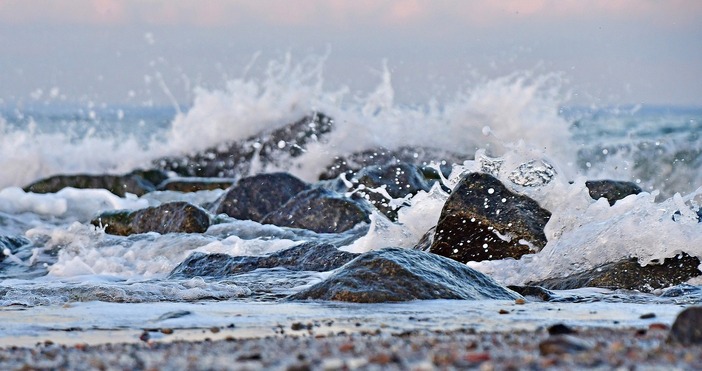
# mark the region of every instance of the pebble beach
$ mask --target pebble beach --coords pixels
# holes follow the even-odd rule
[[[138,342],[94,345],[79,343],[72,345],[60,345],[47,341],[32,347],[10,347],[0,350],[0,367],[4,370],[186,370],[253,370],[262,369],[285,370],[334,370],[345,369],[410,370],[456,369],[502,370],[549,369],[695,370],[702,366],[702,345],[685,346],[667,341],[669,330],[667,325],[658,323],[645,328],[630,328],[622,329],[553,327],[536,331],[477,333],[470,331],[410,331],[399,334],[389,334],[380,329],[371,332],[343,333],[328,335],[309,333],[242,339],[230,337],[220,340],[162,342],[149,340],[146,336]]]

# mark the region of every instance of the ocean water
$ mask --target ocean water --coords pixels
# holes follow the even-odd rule
[[[0,267],[0,314],[15,325],[0,329],[3,345],[11,339],[28,344],[75,329],[121,338],[136,340],[135,332],[165,323],[198,333],[201,328],[239,324],[239,336],[268,335],[286,321],[344,317],[332,329],[351,330],[359,320],[368,326],[391,322],[402,332],[417,325],[407,318],[432,315],[439,307],[448,309],[447,316],[430,320],[433,329],[461,327],[467,315],[484,324],[479,331],[542,325],[561,319],[589,325],[643,325],[643,321],[630,313],[658,312],[660,321],[671,321],[681,306],[702,301],[702,278],[692,279],[683,296],[670,296],[591,290],[560,293],[583,298],[576,304],[559,304],[558,316],[548,307],[549,303],[529,303],[530,316],[508,316],[500,323],[484,320],[509,303],[431,301],[393,305],[289,304],[278,300],[325,278],[329,273],[262,270],[224,279],[168,279],[169,272],[193,252],[263,255],[307,241],[350,241],[340,249],[359,253],[390,246],[412,248],[436,222],[447,195],[439,186],[410,198],[394,223],[377,214],[351,232],[355,237],[326,235],[243,221],[215,225],[203,234],[145,234],[126,237],[108,235],[88,222],[98,211],[141,208],[179,199],[199,203],[215,200],[223,191],[203,191],[192,194],[166,192],[118,197],[104,190],[65,189],[53,194],[33,194],[20,189],[33,181],[56,174],[119,174],[150,166],[157,158],[188,155],[294,122],[310,112],[322,112],[333,118],[336,126],[327,138],[308,147],[304,155],[250,168],[248,174],[284,170],[312,183],[336,156],[373,148],[428,147],[460,154],[464,160],[455,164],[445,184],[455,184],[464,172],[480,170],[486,163],[501,164],[496,174],[511,190],[530,196],[554,214],[544,230],[549,242],[541,252],[515,260],[468,263],[504,284],[512,285],[586,270],[605,263],[636,256],[643,265],[684,252],[702,259],[702,224],[697,220],[702,198],[702,108],[637,105],[590,107],[570,106],[560,75],[522,72],[474,84],[449,97],[411,105],[396,103],[391,73],[385,70],[374,90],[355,94],[343,87],[327,88],[319,64],[295,64],[287,60],[272,63],[265,77],[233,79],[221,90],[196,90],[194,102],[178,107],[126,106],[90,103],[71,105],[55,101],[3,102],[0,106],[0,236],[25,239],[22,247],[13,252],[6,248]],[[584,181],[596,179],[630,180],[640,185],[644,192],[610,205],[604,200],[591,200]],[[554,170],[549,183],[528,187],[515,183],[511,173],[525,163]],[[160,315],[183,312],[176,321]],[[81,334],[63,337],[67,343]],[[435,158],[435,167],[446,159]]]

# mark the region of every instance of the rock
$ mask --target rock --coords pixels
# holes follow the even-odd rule
[[[702,307],[697,306],[695,307],[688,307],[679,313],[671,328],[668,339],[671,342],[679,343],[685,345],[697,345],[702,344]]]
[[[491,175],[482,173],[472,173],[466,175],[454,189],[444,205],[436,229],[434,240],[429,251],[465,263],[469,261],[496,260],[506,258],[518,258],[525,254],[537,252],[547,243],[544,228],[551,216],[550,212],[540,207],[537,202],[525,196],[511,192],[496,178]]]
[[[279,168],[285,168],[291,158],[297,157],[304,153],[307,146],[312,143],[320,141],[322,137],[333,129],[333,119],[321,113],[314,113],[296,122],[275,130],[262,132],[239,142],[222,144],[194,155],[180,158],[166,158],[157,160],[154,164],[157,168],[174,172],[183,176],[212,177],[238,177],[248,174],[259,168],[264,168],[269,165],[275,165]]]
[[[161,191],[193,192],[205,190],[209,190],[226,189],[230,187],[235,183],[234,179],[220,178],[200,178],[194,177],[192,178],[174,178],[168,179],[158,185],[157,189]]]
[[[396,220],[397,216],[397,209],[403,204],[398,204],[391,203],[392,199],[402,199],[409,195],[415,195],[419,190],[427,191],[431,188],[430,184],[416,165],[401,162],[397,164],[379,165],[370,166],[362,169],[352,177],[350,181],[354,184],[352,189],[347,191],[356,190],[356,194],[366,199],[374,206],[391,220]]]
[[[155,185],[144,177],[154,180],[162,179],[156,173],[163,175],[160,171],[154,172],[151,171],[147,172],[138,170],[124,175],[90,175],[86,174],[68,175],[58,175],[40,180],[29,185],[24,188],[25,192],[42,193],[54,193],[66,187],[71,187],[81,189],[105,189],[123,198],[127,193],[131,193],[140,196],[155,190]]]
[[[550,291],[538,286],[520,286],[510,285],[506,287],[511,290],[516,292],[525,297],[534,297],[546,302],[557,298],[556,294]]]
[[[188,278],[198,276],[222,278],[228,276],[252,271],[261,268],[283,268],[293,271],[315,271],[324,272],[340,267],[359,255],[339,250],[335,246],[325,243],[314,243],[308,242],[272,254],[268,256],[231,256],[224,254],[208,254],[196,252],[191,254],[186,260],[181,263],[171,272],[170,277],[181,278]]]
[[[159,206],[131,211],[121,210],[105,212],[92,220],[91,224],[105,227],[105,233],[119,235],[127,235],[151,232],[156,232],[161,234],[172,233],[204,233],[211,224],[210,216],[205,210],[186,202],[171,202]]]
[[[363,222],[370,223],[370,212],[369,207],[357,201],[352,200],[337,193],[323,188],[315,188],[299,193],[280,208],[262,218],[261,223],[293,228],[307,229],[319,233],[338,233],[346,231]]]
[[[642,267],[635,258],[606,264],[588,271],[561,278],[552,278],[537,282],[532,284],[555,290],[565,290],[586,287],[598,287],[602,288],[635,290],[643,292],[651,292],[657,289],[665,288],[685,282],[692,278],[702,274],[697,268],[700,264],[700,260],[683,253],[674,258],[664,259],[663,264],[649,264]]]
[[[555,335],[557,336],[552,336],[538,344],[541,356],[552,355],[558,355],[578,353],[580,352],[587,351],[594,348],[593,344],[569,335]]]
[[[568,335],[575,334],[578,332],[562,323],[558,323],[547,328],[547,332],[551,335]]]
[[[393,150],[381,147],[374,149],[370,149],[344,156],[337,156],[334,160],[319,177],[320,180],[325,180],[334,179],[343,174],[347,174],[347,179],[351,178],[354,174],[364,168],[371,166],[390,166],[402,163],[416,165],[424,174],[427,179],[439,179],[438,173],[432,168],[426,167],[432,162],[439,163],[444,176],[448,176],[452,169],[451,165],[454,163],[461,163],[466,160],[472,159],[471,155],[457,153],[449,151],[427,147],[402,147]]]
[[[287,173],[272,173],[268,174],[261,174],[241,179],[214,203],[212,210],[217,214],[224,213],[239,220],[252,220],[260,222],[266,215],[278,209],[291,199],[295,195],[309,188],[307,184],[299,179]]]
[[[1,263],[8,255],[5,253],[8,252],[15,255],[22,246],[30,244],[29,240],[23,237],[19,236],[0,236],[0,261]]]
[[[586,184],[590,195],[595,201],[603,197],[607,199],[610,205],[614,205],[615,202],[630,195],[635,195],[641,193],[642,189],[635,183],[626,181],[604,180],[596,180],[594,181],[587,181]]]
[[[513,300],[521,297],[518,294],[499,285],[491,278],[456,261],[418,250],[397,248],[386,248],[363,254],[346,264],[325,280],[291,296],[290,300],[326,300],[371,303],[434,299],[451,299],[474,300],[492,299]]]

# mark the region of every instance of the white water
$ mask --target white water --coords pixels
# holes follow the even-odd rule
[[[469,264],[506,284],[517,284],[585,269],[634,256],[644,263],[673,256],[682,251],[702,258],[702,230],[695,213],[702,203],[699,176],[675,197],[656,201],[656,190],[629,197],[610,207],[605,200],[591,200],[584,185],[589,177],[635,180],[632,163],[620,153],[587,172],[577,166],[577,152],[584,144],[573,139],[569,122],[558,112],[569,96],[558,74],[517,73],[469,87],[445,101],[409,106],[395,104],[391,74],[385,69],[375,91],[353,95],[344,88],[330,89],[323,84],[323,61],[311,58],[297,65],[289,59],[271,62],[267,75],[260,79],[247,77],[230,81],[224,90],[197,90],[191,109],[174,117],[170,127],[133,126],[133,133],[108,138],[90,130],[79,136],[45,128],[52,123],[34,122],[20,129],[0,119],[0,235],[24,235],[36,246],[31,257],[13,257],[28,265],[43,261],[42,254],[57,253],[56,259],[45,266],[48,275],[36,279],[5,279],[1,286],[15,288],[5,296],[3,304],[61,304],[72,301],[69,294],[75,287],[86,287],[146,300],[195,300],[216,292],[221,299],[250,295],[248,283],[184,282],[164,280],[168,273],[194,251],[240,255],[261,255],[289,247],[306,239],[327,238],[244,221],[213,226],[204,235],[151,235],[112,237],[87,224],[98,210],[143,208],[174,200],[211,201],[220,193],[212,192],[193,195],[165,192],[120,198],[102,190],[65,189],[52,195],[27,194],[18,187],[48,175],[74,173],[122,173],[148,165],[156,158],[189,154],[290,123],[315,109],[335,119],[335,130],[320,143],[313,144],[289,167],[261,171],[284,170],[313,182],[334,156],[377,147],[423,146],[463,153],[467,161],[456,165],[446,184],[455,184],[463,172],[480,170],[484,161],[502,161],[497,176],[512,190],[533,198],[554,214],[545,229],[549,242],[541,253],[520,259]],[[412,247],[436,223],[447,195],[437,186],[410,199],[411,206],[400,210],[398,224],[375,214],[368,233],[343,249],[358,252],[390,246]],[[555,174],[549,183],[529,188],[514,183],[513,171],[532,160],[535,166],[554,170]],[[321,279],[323,275],[300,278],[299,286]],[[44,287],[54,288],[60,293],[52,297]],[[607,140],[603,135],[591,141]],[[665,190],[673,195],[677,188]],[[686,184],[669,180],[668,184]]]

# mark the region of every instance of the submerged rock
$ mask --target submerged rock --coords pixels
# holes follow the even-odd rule
[[[315,188],[299,193],[281,207],[262,218],[261,223],[287,227],[305,229],[320,233],[340,233],[351,229],[358,224],[363,222],[370,223],[370,212],[368,207],[360,202],[323,188]]]
[[[266,215],[278,209],[291,199],[295,195],[309,188],[307,184],[299,179],[287,173],[272,173],[268,174],[261,174],[241,179],[214,203],[212,211],[217,214],[223,213],[240,220],[252,220],[260,222]]]
[[[333,120],[322,113],[314,113],[296,122],[275,130],[262,132],[239,142],[222,144],[194,155],[180,158],[166,158],[156,161],[154,166],[161,169],[174,172],[183,176],[212,177],[239,177],[273,164],[280,168],[284,168],[289,160],[304,153],[309,144],[320,141],[322,137],[333,129]]]
[[[386,248],[365,253],[346,264],[325,280],[291,296],[291,300],[328,300],[365,303],[372,303],[436,299],[451,299],[474,300],[492,299],[513,300],[521,297],[516,293],[501,286],[489,277],[453,260],[417,250],[397,248]]]
[[[561,278],[553,278],[533,283],[535,285],[555,290],[565,290],[586,287],[598,287],[602,288],[635,290],[643,292],[651,292],[657,289],[665,288],[685,282],[692,278],[702,274],[697,267],[701,264],[699,259],[683,253],[677,257],[665,259],[662,264],[649,264],[642,267],[635,258],[606,264],[588,271]]]
[[[140,196],[155,190],[156,187],[152,181],[161,181],[166,178],[166,175],[159,171],[146,171],[139,170],[123,175],[90,175],[86,174],[68,175],[57,175],[37,181],[23,188],[26,192],[41,193],[54,193],[59,191],[64,188],[69,187],[81,189],[105,189],[123,198],[127,193],[131,193]]]
[[[353,187],[347,191],[355,190],[355,194],[367,200],[380,211],[394,221],[397,217],[397,210],[402,204],[398,204],[391,202],[394,200],[400,200],[408,196],[412,196],[421,190],[428,191],[431,187],[431,185],[417,166],[409,163],[394,164],[366,167],[355,174],[351,180]]]
[[[635,195],[641,193],[642,189],[635,183],[626,181],[604,180],[597,180],[593,181],[587,181],[586,184],[590,195],[595,201],[603,197],[607,199],[610,205],[614,205],[615,202],[624,198],[630,195]]]
[[[25,245],[31,244],[29,240],[23,237],[19,236],[0,236],[0,263],[9,255],[6,253],[16,254],[19,248]]]
[[[161,234],[170,233],[204,233],[209,227],[211,222],[209,213],[197,206],[184,202],[171,202],[159,206],[131,211],[123,210],[104,212],[92,220],[91,224],[100,227],[104,227],[106,233],[117,235],[127,235],[151,232],[156,232]]]
[[[671,328],[668,340],[685,345],[697,345],[702,344],[702,307],[697,306],[695,307],[688,307],[678,314]]]
[[[196,192],[204,190],[209,190],[226,189],[233,185],[235,181],[234,179],[220,178],[197,178],[199,177],[188,178],[182,177],[184,178],[174,178],[168,179],[158,185],[157,190],[162,191],[192,192]]]
[[[359,255],[339,250],[335,246],[325,243],[314,243],[308,242],[265,256],[232,256],[224,254],[208,254],[196,252],[191,255],[171,272],[170,277],[181,278],[188,278],[198,276],[215,277],[219,278],[251,271],[262,268],[283,268],[293,271],[315,271],[324,272],[340,267]]]
[[[491,175],[482,173],[472,173],[465,175],[454,189],[444,205],[436,229],[434,240],[429,251],[464,263],[471,261],[494,260],[506,258],[518,258],[525,254],[539,251],[547,242],[543,229],[551,216],[550,212],[540,207],[537,202],[525,196],[511,192],[496,178]]]

